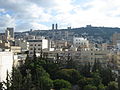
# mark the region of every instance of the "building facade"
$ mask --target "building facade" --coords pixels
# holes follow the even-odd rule
[[[7,72],[8,70],[8,73],[11,73],[13,65],[13,63],[14,57],[13,59],[14,56],[12,52],[0,52],[0,82],[5,81],[6,80]]]
[[[46,49],[48,49],[48,40],[47,39],[43,39],[41,40],[28,40],[28,45],[27,45],[29,49],[29,56],[32,57],[34,53],[34,49],[37,55],[38,53],[40,56],[41,50]]]
[[[73,43],[74,47],[84,46],[89,47],[89,42],[86,38],[80,37],[73,37]]]
[[[14,28],[7,28],[5,32],[6,38],[8,40],[14,40]]]

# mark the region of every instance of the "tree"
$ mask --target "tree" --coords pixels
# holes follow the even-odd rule
[[[68,58],[66,65],[66,68],[71,69],[76,69],[76,68],[77,64],[76,66],[77,62],[76,64],[75,62],[72,58],[71,59],[69,55]]]
[[[4,83],[0,82],[0,90],[3,90],[3,84]]]
[[[91,75],[91,76],[93,79],[93,85],[97,86],[101,84],[102,82],[100,75],[98,72],[93,72]]]
[[[109,83],[107,89],[108,90],[119,90],[118,87],[118,83],[114,81],[113,81]]]
[[[92,68],[92,72],[100,71],[102,67],[101,68],[101,63],[98,61],[96,59]]]
[[[80,73],[76,70],[74,69],[62,69],[60,70],[56,73],[56,78],[59,79],[63,79],[68,81],[74,85],[75,84],[77,84],[77,80],[78,82],[81,77]]]
[[[32,90],[33,87],[32,76],[30,72],[30,70],[28,70],[26,71],[27,75],[23,78],[23,87],[22,85],[23,89],[24,90]]]
[[[84,90],[97,90],[97,87],[95,86],[90,85],[86,85],[84,88]]]
[[[53,79],[52,81],[49,77],[43,76],[41,78],[43,90],[50,90],[53,86]]]
[[[90,63],[85,63],[85,65],[83,65],[79,68],[81,68],[80,71],[81,74],[86,77],[91,77],[91,67]]]
[[[46,60],[45,60],[41,59],[43,60],[38,60],[38,64],[37,62],[38,66],[42,66],[46,71],[47,72],[49,73],[52,79],[55,79],[55,73],[59,70],[59,66],[58,63],[50,62],[49,62]]]
[[[67,81],[62,79],[58,79],[53,81],[54,87],[55,90],[60,90],[64,88],[65,89],[69,89],[70,90],[71,89],[71,85],[70,82]]]
[[[101,85],[98,85],[98,90],[106,90],[106,88],[103,84],[99,84]]]
[[[111,69],[109,68],[105,68],[100,71],[100,76],[102,79],[102,83],[106,86],[107,86],[109,82],[114,81],[115,81],[115,76]]]
[[[89,85],[94,85],[93,78],[89,78],[83,77],[78,81],[78,84],[80,88],[80,90],[83,90],[85,86],[91,84]]]
[[[21,90],[23,86],[23,78],[21,73],[19,69],[15,68],[13,69],[12,78],[12,83],[11,88],[14,90]]]
[[[120,76],[118,76],[118,84],[119,90],[120,90]]]

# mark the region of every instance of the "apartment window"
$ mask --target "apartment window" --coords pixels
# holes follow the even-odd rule
[[[39,47],[38,50],[41,50]]]
[[[33,46],[33,44],[30,44],[30,46]]]
[[[41,46],[39,43],[38,46]]]
[[[33,52],[30,52],[30,54],[33,54]]]
[[[36,47],[36,44],[35,45]]]
[[[90,54],[93,55],[93,53]]]

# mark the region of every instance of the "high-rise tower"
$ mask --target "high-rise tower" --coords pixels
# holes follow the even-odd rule
[[[52,30],[54,30],[54,24],[52,24]]]
[[[6,38],[8,40],[13,40],[14,38],[14,28],[7,28],[5,32]]]
[[[57,28],[55,28],[57,31],[58,27],[57,22],[55,26]]]

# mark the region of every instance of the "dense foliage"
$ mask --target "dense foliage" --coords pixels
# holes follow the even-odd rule
[[[120,79],[118,78],[117,77],[115,73],[113,73],[111,69],[107,66],[103,66],[97,61],[95,61],[94,65],[92,65],[89,63],[87,63],[83,65],[79,64],[75,64],[74,60],[70,60],[65,63],[59,62],[59,60],[54,61],[50,60],[49,59],[42,56],[41,56],[37,58],[35,54],[34,55],[32,59],[28,57],[26,59],[24,64],[19,67],[15,68],[13,68],[12,74],[8,74],[7,72],[7,77],[5,82],[1,83],[0,84],[0,90],[4,90],[3,89],[5,86],[5,90],[48,90],[52,89],[57,90],[119,90],[120,83]],[[70,66],[71,64],[72,66]],[[73,65],[72,64],[73,62]]]

